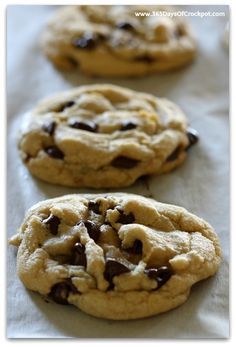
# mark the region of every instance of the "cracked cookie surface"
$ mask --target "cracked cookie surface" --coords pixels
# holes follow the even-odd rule
[[[173,8],[162,6],[128,6],[67,6],[59,9],[48,25],[43,35],[42,42],[43,49],[48,58],[60,69],[75,70],[79,67],[84,73],[99,76],[138,76],[150,73],[175,69],[188,64],[194,57],[196,49],[195,41],[188,25],[183,18],[166,16],[135,16],[136,12],[172,11]]]
[[[105,187],[121,187],[130,185],[143,175],[160,174],[171,171],[182,163],[185,159],[189,148],[198,141],[198,136],[196,132],[188,127],[186,118],[180,108],[169,100],[117,86],[105,84],[84,86],[57,95],[40,103],[30,112],[26,115],[18,143],[21,156],[25,164],[33,175],[48,182],[67,186],[100,188]]]
[[[178,206],[164,204],[137,195],[122,193],[112,193],[110,194],[99,194],[69,195],[40,202],[29,210],[17,234],[11,238],[10,243],[18,247],[17,262],[18,275],[27,288],[47,296],[59,304],[73,304],[85,312],[95,316],[117,320],[134,319],[153,315],[173,309],[187,300],[192,284],[213,275],[219,267],[221,256],[221,251],[217,235],[208,223]]]

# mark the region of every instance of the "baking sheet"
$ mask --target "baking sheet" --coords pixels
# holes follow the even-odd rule
[[[69,337],[92,338],[226,338],[229,334],[228,305],[229,220],[229,90],[228,53],[222,42],[225,26],[229,15],[227,6],[185,6],[186,10],[221,11],[226,13],[226,17],[189,18],[198,41],[198,55],[194,64],[178,71],[162,75],[156,75],[135,79],[119,79],[91,78],[80,75],[78,80],[71,74],[63,75],[54,69],[41,52],[38,41],[43,27],[55,10],[56,6],[9,6],[7,10],[7,72],[8,136],[8,195],[7,199],[8,221],[8,237],[14,234],[22,221],[25,211],[33,204],[41,200],[69,193],[93,191],[88,189],[75,189],[50,185],[31,177],[19,159],[16,147],[16,137],[22,121],[21,115],[42,98],[69,88],[74,85],[108,82],[166,97],[180,105],[188,116],[192,126],[200,132],[200,143],[191,150],[185,163],[173,173],[151,178],[147,181],[141,181],[123,191],[135,193],[152,197],[163,202],[179,204],[210,222],[219,235],[223,251],[223,262],[217,275],[194,286],[191,295],[185,304],[174,310],[151,318],[141,319],[136,321],[118,322],[94,318],[71,306],[62,306],[44,301],[39,295],[26,290],[16,275],[16,250],[12,247],[8,247],[7,256],[7,337],[12,338],[25,338],[29,337],[48,338]]]

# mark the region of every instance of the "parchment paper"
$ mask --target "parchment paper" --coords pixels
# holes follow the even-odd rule
[[[90,191],[59,187],[44,183],[32,177],[21,162],[16,147],[16,137],[21,124],[23,113],[34,106],[37,101],[59,91],[65,90],[77,84],[84,84],[108,82],[166,97],[180,105],[189,117],[192,127],[200,132],[200,143],[191,150],[185,163],[173,173],[151,178],[148,182],[139,182],[123,191],[151,196],[163,202],[179,204],[210,222],[218,233],[223,250],[223,261],[219,272],[213,277],[194,286],[187,302],[175,310],[150,318],[124,322],[117,322],[94,318],[81,312],[72,306],[62,306],[44,301],[40,296],[25,289],[16,274],[16,250],[8,246],[7,259],[7,275],[8,293],[7,316],[7,335],[11,338],[37,337],[123,338],[225,338],[229,335],[228,306],[229,215],[229,95],[228,53],[222,42],[225,25],[228,19],[228,6],[188,6],[188,10],[195,10],[225,11],[226,17],[189,18],[198,41],[198,53],[196,61],[191,65],[176,72],[134,79],[116,79],[90,78],[80,75],[77,82],[73,75],[63,75],[54,69],[41,52],[39,45],[39,38],[44,25],[56,9],[56,6],[9,6],[7,12],[8,31],[7,36],[7,65],[8,139],[8,237],[14,234],[21,223],[26,210],[40,200],[71,193]]]

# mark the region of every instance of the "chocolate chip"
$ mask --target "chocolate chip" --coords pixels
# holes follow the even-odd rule
[[[64,305],[68,305],[69,304],[67,300],[70,293],[70,292],[75,293],[79,292],[78,291],[76,287],[73,284],[70,278],[67,280],[63,281],[56,284],[52,287],[49,295],[56,303]]]
[[[30,154],[26,153],[25,154],[25,155],[23,159],[24,163],[28,163],[29,161],[32,157]]]
[[[106,261],[104,274],[104,278],[111,284],[110,290],[112,286],[112,280],[114,276],[117,276],[124,273],[130,272],[130,269],[124,264],[120,261],[116,260],[112,258],[108,258]]]
[[[74,265],[81,265],[85,267],[86,267],[87,263],[87,261],[85,251],[85,246],[79,242],[76,242],[74,246],[73,245],[72,254],[72,259],[71,263]]]
[[[102,41],[107,40],[109,37],[110,36],[103,33],[98,33],[96,34],[99,40]]]
[[[64,157],[64,153],[56,146],[49,146],[44,149],[44,150],[50,157],[58,159],[63,159]]]
[[[73,101],[69,101],[67,102],[63,103],[65,104],[60,105],[59,110],[58,108],[57,112],[62,112],[67,108],[73,107],[72,106],[76,103]]]
[[[167,266],[163,266],[159,268],[152,268],[144,270],[144,272],[149,278],[154,279],[157,281],[158,285],[158,289],[166,283],[170,278],[172,274],[172,273],[169,267]]]
[[[188,128],[187,130],[187,134],[186,132],[189,142],[189,144],[186,149],[187,150],[191,147],[198,142],[199,138],[198,132],[195,130],[191,128]]]
[[[147,55],[143,55],[141,56],[135,57],[134,60],[138,62],[151,63],[158,60],[158,58],[155,58]]]
[[[50,215],[47,219],[43,220],[43,223],[49,226],[50,231],[53,235],[57,235],[58,231],[58,228],[60,223],[60,219],[56,216],[52,214],[50,214]]]
[[[178,26],[175,31],[175,34],[176,38],[179,38],[185,35],[186,33],[186,29],[185,31],[184,27],[180,26]]]
[[[120,22],[115,26],[119,29],[131,31],[135,30],[134,29],[133,25],[128,22]]]
[[[73,45],[77,48],[86,49],[92,49],[96,48],[96,47],[98,43],[98,38],[95,34],[91,33],[86,33],[83,37],[76,39],[73,41]]]
[[[79,60],[78,62],[75,58],[68,56],[64,56],[66,55],[59,57],[61,58],[60,61],[63,65],[64,66],[69,69],[75,69],[79,67]],[[58,66],[59,68],[60,70],[60,65]]]
[[[125,224],[130,224],[134,222],[135,220],[135,218],[132,212],[131,212],[127,214],[125,214],[123,210],[119,209],[116,210],[118,210],[120,214],[116,222],[118,223]]]
[[[131,247],[127,249],[126,250],[131,253],[138,254],[142,254],[142,248],[143,246],[141,241],[139,240],[135,240],[132,247]]]
[[[138,165],[138,163],[141,161],[134,159],[123,156],[119,156],[112,160],[111,165],[117,168],[131,169]]]
[[[95,242],[99,239],[100,233],[100,227],[95,223],[89,220],[85,221],[81,221],[77,224],[83,223],[87,229],[89,235]]]
[[[88,206],[89,210],[90,210],[97,214],[100,214],[100,209],[99,211],[100,206],[98,202],[94,201],[90,200],[92,201],[89,201]]]
[[[181,147],[179,146],[167,157],[166,161],[169,162],[173,161],[177,159],[181,150]]]
[[[93,122],[84,122],[78,121],[74,121],[69,123],[69,126],[73,128],[87,131],[92,132],[96,132],[98,127],[97,128],[97,124]]]
[[[137,125],[131,122],[127,122],[123,123],[120,130],[123,131],[134,129],[138,126]]]
[[[42,129],[50,135],[53,135],[56,127],[56,122],[53,121],[53,122],[46,124],[45,123],[42,127]]]

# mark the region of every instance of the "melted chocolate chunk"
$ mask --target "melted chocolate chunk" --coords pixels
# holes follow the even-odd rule
[[[177,159],[181,150],[181,147],[179,146],[167,157],[166,161],[169,162],[173,161]]]
[[[98,43],[98,36],[92,33],[85,33],[85,34],[83,37],[76,39],[73,41],[73,45],[77,48],[82,49],[92,49],[96,48],[96,47]]]
[[[126,250],[131,253],[138,254],[142,254],[142,250],[143,246],[141,241],[139,240],[135,240],[132,247],[131,247],[127,249]]]
[[[53,235],[57,235],[58,231],[58,228],[60,223],[60,219],[56,216],[52,214],[50,214],[50,215],[47,219],[43,220],[43,223],[49,226],[50,231]]]
[[[53,135],[56,127],[56,122],[53,121],[53,122],[46,124],[42,126],[42,129],[46,132],[51,136]]]
[[[97,128],[97,124],[92,122],[84,122],[78,121],[74,121],[69,123],[69,126],[73,128],[87,131],[92,132],[96,132],[98,127]]]
[[[117,168],[131,169],[135,167],[139,164],[140,161],[135,159],[130,158],[123,156],[119,156],[112,160],[111,165]]]
[[[89,200],[88,206],[89,210],[90,210],[97,214],[100,214],[100,209],[99,211],[100,206],[99,203],[91,200],[90,202]]]
[[[95,242],[99,239],[100,233],[100,227],[95,223],[89,220],[85,221],[81,221],[76,225],[80,225],[78,224],[83,223],[87,229],[89,235]]]
[[[132,24],[128,22],[121,22],[119,23],[115,26],[119,29],[131,31],[135,30],[134,29],[134,28]]]
[[[156,58],[146,55],[142,55],[144,56],[139,56],[134,58],[134,60],[138,62],[151,63],[158,60],[158,58]]]
[[[88,220],[84,222],[86,228],[87,228],[89,235],[95,242],[99,239],[100,233],[100,227],[96,224],[93,222],[89,220]]]
[[[163,266],[159,268],[152,268],[144,270],[144,272],[148,277],[157,281],[158,287],[157,287],[158,289],[166,283],[170,278],[172,274],[172,272],[168,266]]]
[[[128,213],[129,214],[125,214],[123,210],[118,208],[117,210],[118,210],[120,214],[116,222],[118,223],[125,224],[130,224],[134,222],[135,220],[135,218],[132,212]]]
[[[76,287],[73,284],[71,280],[72,279],[67,279],[67,280],[60,282],[56,284],[52,287],[49,295],[56,303],[64,305],[68,305],[69,304],[67,300],[70,293],[70,292],[75,293],[79,292],[78,291]]]
[[[81,265],[85,267],[86,267],[87,263],[87,261],[85,251],[85,246],[79,242],[78,242],[73,246],[72,253],[72,262],[71,260],[72,265]]]
[[[66,108],[68,108],[72,107],[75,103],[74,101],[70,101],[66,102],[62,105],[60,107],[57,111],[59,112],[63,112]]]
[[[130,129],[134,129],[138,126],[137,125],[131,122],[127,122],[123,123],[120,130],[123,131],[132,130]]]
[[[198,132],[195,130],[191,128],[188,128],[187,130],[187,134],[186,132],[189,142],[189,144],[186,149],[187,150],[191,147],[198,142],[199,138]]]
[[[109,290],[110,289],[114,288],[112,287],[114,286],[112,281],[114,276],[117,276],[124,273],[130,272],[130,269],[124,264],[120,261],[116,260],[112,258],[108,258],[106,261],[104,275],[104,277],[110,284]]]
[[[64,153],[56,146],[50,146],[48,147],[47,147],[43,150],[51,157],[57,159],[63,159],[64,157]]]

